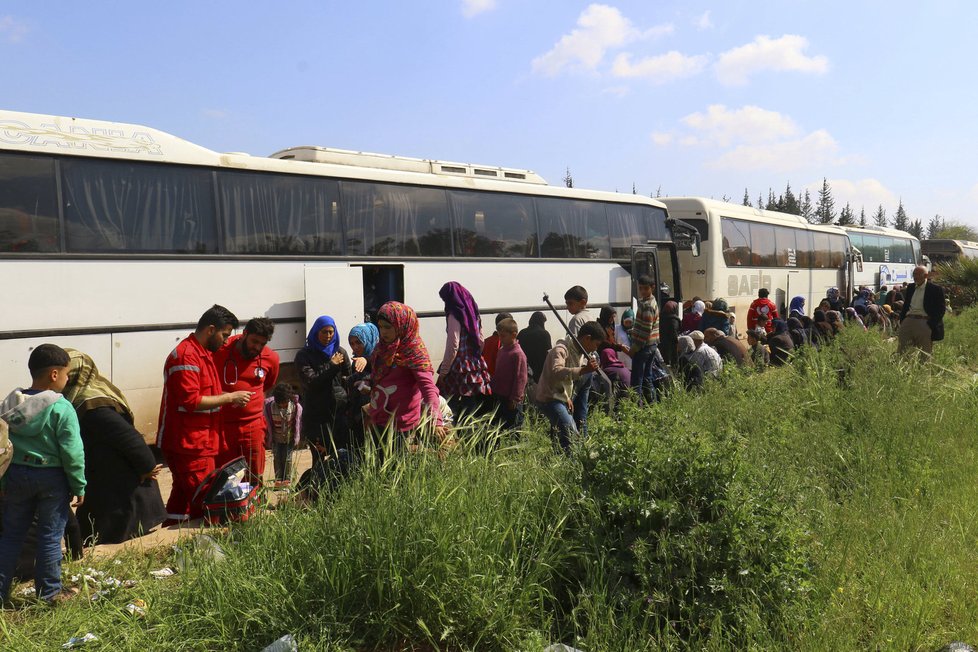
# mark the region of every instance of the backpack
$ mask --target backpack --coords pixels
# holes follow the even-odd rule
[[[6,420],[0,419],[0,478],[2,478],[10,464],[12,460],[14,452],[12,443],[9,437],[9,428]]]

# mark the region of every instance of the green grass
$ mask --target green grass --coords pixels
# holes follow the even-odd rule
[[[465,448],[446,454],[390,455],[314,507],[285,506],[215,536],[228,554],[223,562],[193,561],[184,573],[166,580],[149,579],[147,571],[173,563],[172,551],[66,564],[66,575],[92,565],[120,579],[140,579],[140,584],[94,602],[80,599],[53,610],[32,605],[0,617],[0,649],[49,650],[89,630],[101,639],[87,650],[258,650],[285,633],[294,633],[302,650],[540,650],[556,640],[592,651],[663,649],[931,650],[953,640],[978,641],[978,481],[978,393],[974,375],[978,353],[978,310],[947,320],[947,338],[926,366],[902,358],[878,334],[847,331],[837,344],[817,354],[800,355],[791,367],[750,375],[732,370],[701,394],[678,392],[648,410],[626,405],[619,421],[595,413],[589,442],[570,460],[554,453],[539,418],[519,442],[503,441],[491,456]],[[135,597],[148,601],[147,617],[135,619],[122,608]]]

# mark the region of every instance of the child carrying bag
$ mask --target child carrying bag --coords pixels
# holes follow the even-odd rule
[[[262,480],[252,473],[244,457],[238,457],[207,475],[194,495],[193,504],[200,506],[206,522],[212,524],[247,521],[255,512],[259,501],[258,493]]]

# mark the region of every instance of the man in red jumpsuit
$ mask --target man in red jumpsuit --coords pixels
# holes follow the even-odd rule
[[[246,406],[252,395],[246,391],[223,393],[212,353],[219,350],[238,322],[234,314],[222,306],[214,305],[201,316],[195,331],[177,345],[167,358],[164,367],[164,384],[157,441],[172,474],[172,489],[166,506],[168,517],[164,526],[202,516],[200,505],[192,505],[192,498],[204,478],[214,469],[221,429],[220,410],[223,405]]]
[[[252,472],[259,478],[263,477],[265,462],[264,442],[266,435],[264,404],[266,392],[270,393],[277,381],[280,362],[278,354],[266,346],[274,332],[274,323],[268,318],[253,318],[246,324],[243,334],[234,336],[213,356],[224,392],[248,391],[253,395],[247,405],[240,409],[229,405],[222,409],[222,440],[216,464],[220,466],[239,456],[244,456]]]
[[[768,320],[765,325],[765,331],[770,334],[773,330],[773,321],[779,317],[776,305],[769,298],[769,291],[766,287],[758,290],[758,297],[750,304],[747,315],[747,320],[748,330],[752,330],[757,326],[758,316],[763,315],[767,316]]]

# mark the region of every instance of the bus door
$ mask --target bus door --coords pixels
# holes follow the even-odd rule
[[[844,262],[843,277],[839,287],[843,288],[846,304],[851,301],[857,288],[855,282],[857,272],[862,274],[863,270],[863,256],[859,249],[855,247],[850,247],[847,251],[847,255]],[[878,288],[881,282],[878,278],[873,280]]]
[[[645,275],[650,276],[654,282],[653,288],[660,288],[660,277],[658,260],[659,254],[658,245],[634,246],[631,253],[632,262],[631,267],[632,289],[632,294],[633,298],[638,298],[638,277]],[[660,296],[658,290],[653,293],[657,301],[660,301]]]
[[[305,289],[305,310],[306,334],[311,329],[316,320],[323,315],[330,315],[336,321],[338,333],[347,333],[351,327],[364,321],[363,272],[361,268],[348,266],[327,266],[308,266],[304,267]]]

